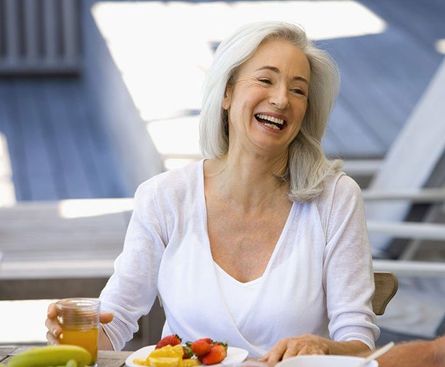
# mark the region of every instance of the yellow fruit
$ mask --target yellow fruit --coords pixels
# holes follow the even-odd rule
[[[164,357],[170,357],[181,358],[182,360],[183,354],[183,346],[179,345],[174,346],[168,345],[161,348],[153,350],[149,355],[149,357],[155,357],[153,358]]]
[[[177,357],[150,357],[149,360],[150,366],[155,367],[180,367],[180,363],[183,360]]]
[[[71,359],[66,363],[65,367],[77,367],[78,365],[76,360],[72,359]]]
[[[67,364],[71,360],[77,361],[77,367],[83,367],[90,364],[92,358],[89,352],[84,348],[72,345],[50,345],[52,346],[47,346],[32,348],[12,357],[8,362],[8,367],[35,367],[58,366]]]
[[[198,359],[183,359],[182,362],[182,367],[193,367],[201,365]]]
[[[133,361],[134,364],[145,366],[150,366],[150,364],[148,360],[149,359],[145,359],[135,358]]]

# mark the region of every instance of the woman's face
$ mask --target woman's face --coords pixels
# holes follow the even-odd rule
[[[310,68],[308,60],[302,51],[286,40],[268,40],[261,44],[252,57],[240,66],[232,84],[227,87],[226,95],[223,102],[223,108],[228,111],[229,121],[229,143],[231,147],[238,145],[247,149],[263,152],[271,152],[275,154],[283,153],[299,132],[306,110],[308,101],[307,97],[310,78]]]

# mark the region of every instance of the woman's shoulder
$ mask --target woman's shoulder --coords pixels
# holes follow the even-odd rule
[[[354,194],[358,194],[362,191],[359,186],[355,180],[343,172],[337,172],[337,173],[330,175],[325,178],[322,195],[327,197],[336,196],[341,196],[345,194],[349,195]]]
[[[196,187],[198,181],[202,172],[202,161],[196,161],[188,164],[182,167],[169,170],[152,177],[140,184],[136,191],[136,196],[151,194],[155,193],[159,194],[167,192],[170,194],[179,191],[187,190],[191,187]]]
[[[361,190],[359,186],[355,180],[343,172],[337,172],[333,174],[326,177],[323,183],[323,190],[321,194],[316,198],[316,204],[320,209],[324,207],[329,211],[332,206],[335,202],[339,203],[340,202],[351,200],[355,200],[361,196]]]

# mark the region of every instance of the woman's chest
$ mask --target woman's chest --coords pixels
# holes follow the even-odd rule
[[[275,249],[278,245],[287,225],[290,208],[290,204],[278,211],[272,212],[267,212],[245,215],[236,212],[213,210],[209,210],[208,215],[207,227],[210,247],[212,256],[214,261],[229,274],[236,279],[242,282],[250,281],[259,277],[263,274],[272,255]]]

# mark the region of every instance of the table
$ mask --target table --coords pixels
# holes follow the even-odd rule
[[[99,351],[98,360],[98,367],[121,367],[125,366],[125,359],[133,352],[125,352],[103,351]],[[32,347],[33,346],[21,346],[11,345],[9,346],[0,346],[0,362],[7,364],[8,359],[12,356]]]

